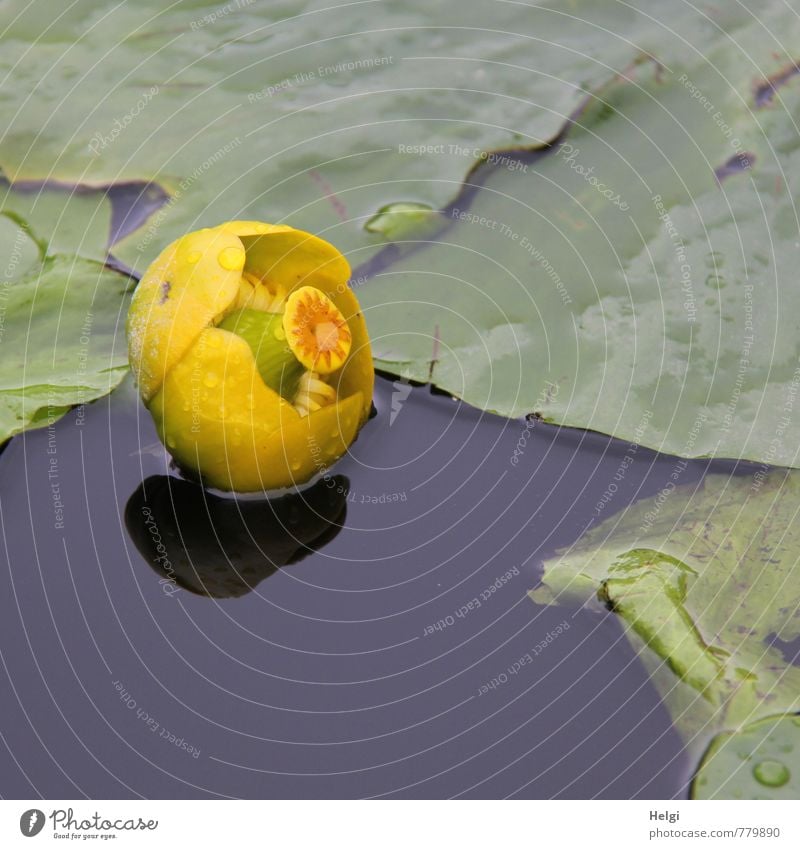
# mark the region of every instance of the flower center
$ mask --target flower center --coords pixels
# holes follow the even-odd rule
[[[325,381],[325,376],[335,371],[343,365],[351,349],[351,334],[345,318],[335,305],[322,291],[310,286],[301,287],[287,297],[254,276],[245,272],[233,310],[217,325],[222,329],[235,333],[247,341],[255,357],[258,370],[265,383],[292,403],[299,414],[304,416],[336,401],[336,390]]]
[[[310,286],[305,286],[296,290],[287,298],[283,319],[283,326],[289,347],[300,362],[309,370],[321,374],[330,374],[342,366],[350,352],[351,334],[345,319],[333,302],[322,291]]]
[[[317,325],[315,332],[317,343],[321,351],[335,350],[339,342],[339,329],[334,323],[325,321]]]

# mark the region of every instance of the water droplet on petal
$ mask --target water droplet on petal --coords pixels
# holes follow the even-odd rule
[[[198,262],[202,255],[200,251],[190,251],[186,257],[186,261],[191,264],[194,264]]]
[[[756,764],[753,769],[753,774],[756,780],[763,785],[770,787],[780,787],[786,784],[790,778],[790,771],[785,765],[778,761],[772,760],[765,760]]]
[[[220,380],[219,376],[215,373],[211,372],[204,377],[204,383],[206,387],[213,388],[219,384]]]
[[[218,262],[224,269],[232,271],[238,271],[243,268],[245,260],[245,253],[242,248],[234,247],[226,247],[218,254]]]

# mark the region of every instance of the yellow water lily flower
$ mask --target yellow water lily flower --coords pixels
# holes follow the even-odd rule
[[[153,416],[159,435],[180,468],[209,486],[243,492],[276,489],[306,482],[344,454],[370,413],[374,379],[372,357],[364,318],[349,286],[350,268],[343,256],[325,240],[290,227],[249,221],[234,221],[186,234],[167,247],[149,267],[134,293],[127,321],[129,358],[143,401]]]

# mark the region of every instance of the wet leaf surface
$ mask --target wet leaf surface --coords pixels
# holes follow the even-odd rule
[[[714,740],[702,762],[692,786],[692,797],[699,799],[797,799],[800,794],[800,715],[767,717],[734,733],[721,735]]]
[[[700,485],[677,485],[670,479],[655,497],[642,500],[591,529],[575,544],[545,561],[542,585],[530,594],[535,602],[608,607],[623,620],[629,638],[638,647],[688,744],[698,747],[706,733],[738,730],[768,715],[795,710],[800,706],[800,668],[791,664],[773,644],[775,635],[786,642],[800,635],[800,587],[797,564],[800,547],[800,477],[796,472],[759,471],[752,475],[709,474]]]
[[[659,15],[700,41],[714,36],[718,22],[681,8],[664,15],[656,0],[645,4],[652,18],[580,0],[566,13],[557,2],[540,5],[397,2],[239,4],[225,8],[191,0],[165,5],[149,0],[135,5],[81,1],[66,8],[55,0],[15,1],[3,8],[4,49],[0,67],[11,76],[4,88],[5,106],[15,117],[0,143],[0,165],[11,180],[53,178],[74,183],[103,185],[134,180],[156,181],[173,193],[173,201],[161,217],[118,249],[121,259],[140,268],[165,244],[196,225],[248,217],[292,223],[318,233],[355,252],[354,265],[375,244],[361,226],[381,205],[402,199],[442,207],[487,150],[540,144],[551,138],[581,99],[583,87],[624,69],[640,51],[654,48],[660,40]],[[733,28],[748,17],[722,12],[720,25]]]
[[[800,87],[785,86],[775,109],[753,109],[751,69],[739,68],[723,50],[688,74],[677,66],[668,77],[642,64],[632,80],[610,84],[545,155],[496,167],[480,191],[449,209],[450,225],[438,240],[385,265],[361,291],[378,366],[419,381],[427,379],[478,407],[511,416],[534,413],[550,422],[605,432],[677,456],[742,458],[784,466],[797,465],[800,423],[796,400],[798,381],[798,295],[794,271],[800,251],[795,203],[798,140],[793,118]],[[700,91],[714,112],[693,94]]]
[[[0,218],[0,242],[6,261],[0,317],[0,443],[29,427],[50,425],[72,405],[85,403],[109,393],[127,372],[127,353],[122,330],[131,280],[75,253],[60,254],[59,249],[68,247],[88,255],[104,256],[109,218],[82,231],[86,209],[98,212],[95,200],[87,203],[64,192],[39,192],[39,205],[33,196],[8,191]]]

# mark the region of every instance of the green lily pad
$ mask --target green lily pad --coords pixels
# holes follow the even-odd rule
[[[0,327],[0,443],[23,430],[52,424],[72,406],[88,402],[105,395],[118,385],[127,372],[127,354],[124,337],[124,318],[131,281],[95,262],[80,258],[55,256],[33,264],[18,278],[2,289],[2,323]],[[30,244],[23,253],[30,255]]]
[[[0,244],[3,250],[4,264],[3,272],[0,284],[3,301],[7,297],[8,291],[15,282],[23,277],[39,263],[41,255],[41,247],[35,240],[25,222],[13,216],[5,215],[0,215]]]
[[[713,740],[700,766],[692,785],[692,799],[786,799],[797,800],[800,795],[800,715],[787,715],[767,718],[747,726],[736,733],[722,734]]]
[[[615,611],[650,671],[688,745],[696,750],[711,734],[740,730],[763,717],[800,710],[800,669],[786,660],[774,640],[790,641],[800,635],[800,472],[758,470],[753,476],[708,475],[702,484],[678,486],[671,479],[656,496],[641,501],[592,528],[573,546],[545,561],[542,584],[530,594],[535,603],[579,605]]]
[[[88,190],[82,187],[33,185],[24,187],[12,187],[6,182],[0,180],[0,215],[13,222],[22,223],[29,238],[37,243],[41,255],[73,255],[103,263],[107,257],[111,218],[111,204],[105,192]]]
[[[1,97],[11,120],[0,141],[0,166],[11,180],[50,179],[95,186],[130,181],[154,181],[173,193],[169,205],[117,249],[118,257],[140,271],[166,243],[189,230],[229,218],[254,217],[269,221],[286,221],[330,238],[357,265],[375,251],[375,240],[362,225],[383,205],[402,199],[441,208],[455,195],[464,176],[492,150],[541,145],[553,137],[590,88],[625,70],[638,57],[654,51],[664,62],[697,60],[697,51],[753,24],[751,5],[767,27],[776,13],[753,1],[733,9],[695,10],[685,3],[646,0],[639,15],[617,6],[580,0],[538,3],[464,4],[458,0],[331,4],[325,1],[218,4],[209,0],[186,0],[166,5],[155,0],[126,4],[81,0],[66,7],[58,0],[9,0],[0,11],[5,43],[0,62],[5,81]]]
[[[800,406],[794,403],[798,379],[800,292],[794,281],[800,249],[795,211],[800,142],[792,117],[800,107],[800,76],[787,82],[774,106],[755,109],[752,73],[725,49],[709,54],[707,67],[672,67],[670,74],[646,64],[599,93],[558,141],[525,164],[525,172],[497,166],[479,193],[448,209],[452,225],[437,240],[395,260],[360,291],[378,367],[435,384],[475,406],[513,417],[534,413],[548,422],[600,431],[678,456],[742,458],[791,467],[800,462]],[[743,33],[752,57],[768,50]]]

